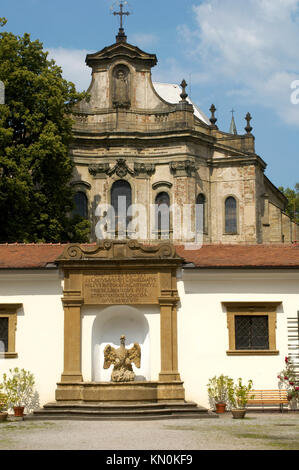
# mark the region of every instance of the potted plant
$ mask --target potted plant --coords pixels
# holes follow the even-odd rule
[[[232,380],[229,384],[228,393],[228,399],[231,407],[231,411],[234,419],[241,419],[245,417],[246,411],[246,407],[248,400],[254,397],[254,395],[249,393],[252,389],[253,385],[252,379],[248,381],[248,385],[242,384],[242,378],[239,378],[236,385]]]
[[[0,422],[6,421],[8,416],[7,410],[8,406],[8,398],[6,394],[0,392]]]
[[[284,386],[287,391],[287,396],[291,410],[296,410],[299,400],[299,384],[297,379],[294,365],[290,357],[285,357],[285,369],[281,371],[277,377],[279,380],[278,386],[281,390]]]
[[[9,408],[13,408],[15,416],[22,417],[24,414],[24,409],[29,406],[35,395],[34,388],[35,383],[33,374],[23,369],[15,368],[15,369],[9,369],[10,377],[7,376],[7,374],[3,374],[3,388],[7,396]]]
[[[209,383],[207,384],[209,399],[211,405],[213,409],[216,409],[216,413],[224,413],[228,402],[228,391],[229,385],[232,380],[229,377],[222,374],[219,377],[215,376],[209,380]]]

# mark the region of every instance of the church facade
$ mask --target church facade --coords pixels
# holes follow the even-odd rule
[[[242,135],[221,132],[216,125],[215,106],[211,107],[212,116],[209,120],[196,105],[191,104],[186,91],[186,82],[182,82],[182,89],[176,85],[151,83],[151,69],[158,63],[155,55],[146,53],[127,43],[124,36],[118,35],[116,43],[94,54],[87,55],[86,64],[92,69],[92,80],[88,92],[91,99],[79,103],[74,111],[74,137],[71,154],[76,166],[72,184],[76,191],[76,200],[79,213],[89,218],[92,223],[91,242],[98,238],[96,227],[101,217],[99,205],[111,204],[117,211],[116,198],[122,195],[127,198],[127,206],[140,203],[145,206],[148,222],[151,205],[163,203],[171,207],[175,205],[180,209],[190,206],[192,233],[196,233],[196,205],[203,211],[202,220],[203,243],[245,244],[266,243],[289,243],[298,239],[298,228],[284,212],[287,202],[285,197],[269,180],[264,173],[267,164],[255,152],[255,139],[251,132],[250,113],[246,117],[247,121],[246,132]],[[169,238],[175,242],[186,241],[186,237],[176,234],[171,210],[169,230],[161,234],[154,223],[148,223],[141,237],[145,241],[161,238]],[[135,226],[127,235],[134,238]]]
[[[285,213],[286,199],[264,174],[266,163],[255,153],[250,114],[246,116],[247,124],[244,136],[218,130],[213,105],[210,119],[188,99],[185,81],[180,85],[152,84],[151,69],[157,64],[157,57],[127,43],[125,35],[120,32],[114,44],[97,53],[87,55],[86,63],[93,70],[88,99],[77,104],[74,110],[73,142],[70,150],[75,166],[72,184],[76,192],[77,211],[92,221],[91,243],[84,245],[0,245],[0,374],[17,366],[34,372],[41,405],[51,402],[61,403],[135,402],[178,402],[192,401],[209,408],[206,384],[211,377],[222,374],[253,381],[255,389],[277,389],[277,372],[283,369],[285,356],[299,357],[299,338],[292,332],[299,326],[299,261],[298,228]],[[137,378],[132,385],[114,386],[110,383],[111,369],[104,369],[104,350],[108,343],[118,348],[121,335],[126,336],[128,346],[138,343],[141,349],[141,368],[133,368]],[[191,236],[177,233],[172,209],[168,214],[169,225],[165,227],[154,216],[154,223],[148,223],[151,207],[162,206],[190,210]],[[141,237],[136,236],[139,227],[126,214],[123,225],[119,224],[119,197],[125,197],[125,209],[135,204],[144,206],[146,216]],[[117,227],[113,235],[101,240],[99,236],[105,205],[113,207]],[[202,233],[200,246],[195,246],[197,230]]]

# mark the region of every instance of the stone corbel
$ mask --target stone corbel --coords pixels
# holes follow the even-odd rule
[[[89,165],[88,170],[91,175],[95,177],[105,177],[106,174],[109,169],[109,164],[107,163],[102,163],[100,164],[95,164]]]
[[[182,177],[193,176],[196,170],[196,167],[194,162],[190,160],[184,160],[186,161],[171,162],[170,165],[170,169],[171,173],[173,173],[175,177]]]
[[[156,169],[154,164],[146,163],[136,163],[135,161],[134,166],[134,168],[136,175],[141,177],[146,178],[151,176],[155,173]]]

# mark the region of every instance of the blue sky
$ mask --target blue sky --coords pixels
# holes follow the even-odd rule
[[[245,116],[248,111],[253,115],[253,133],[256,138],[256,151],[268,164],[266,174],[276,186],[294,186],[299,179],[299,151],[298,147],[299,125],[299,106],[291,103],[291,82],[299,78],[299,0],[130,0],[129,7],[133,13],[124,23],[129,42],[149,52],[156,53],[159,63],[153,70],[153,80],[179,84],[184,77],[189,84],[189,94],[194,102],[209,116],[209,107],[213,102],[217,108],[218,125],[221,130],[228,131],[231,117],[230,109],[234,108],[238,133],[245,133]],[[64,76],[75,83],[78,89],[87,89],[90,79],[90,71],[84,63],[86,53],[93,52],[113,43],[118,29],[117,19],[108,11],[114,2],[108,0],[2,0],[0,14],[8,19],[5,29],[19,35],[28,32],[33,39],[39,39],[50,54],[63,69]]]

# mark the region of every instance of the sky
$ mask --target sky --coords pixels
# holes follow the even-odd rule
[[[253,133],[256,139],[256,153],[268,164],[266,175],[276,186],[293,187],[299,180],[299,80],[299,49],[299,0],[130,0],[126,8],[132,14],[125,18],[125,29],[129,43],[157,56],[158,64],[153,70],[153,81],[180,84],[184,77],[188,84],[187,91],[192,100],[210,117],[209,109],[212,103],[217,107],[218,128],[228,133],[231,119],[231,110],[235,109],[235,117],[238,133],[245,134],[245,115],[249,111],[252,116]],[[48,53],[62,68],[64,77],[73,82],[80,91],[88,88],[90,81],[90,70],[85,64],[86,53],[95,52],[115,42],[119,21],[111,12],[115,0],[12,0],[1,0],[0,17],[6,17],[8,22],[4,29],[18,35],[29,33],[33,40],[40,39]]]

